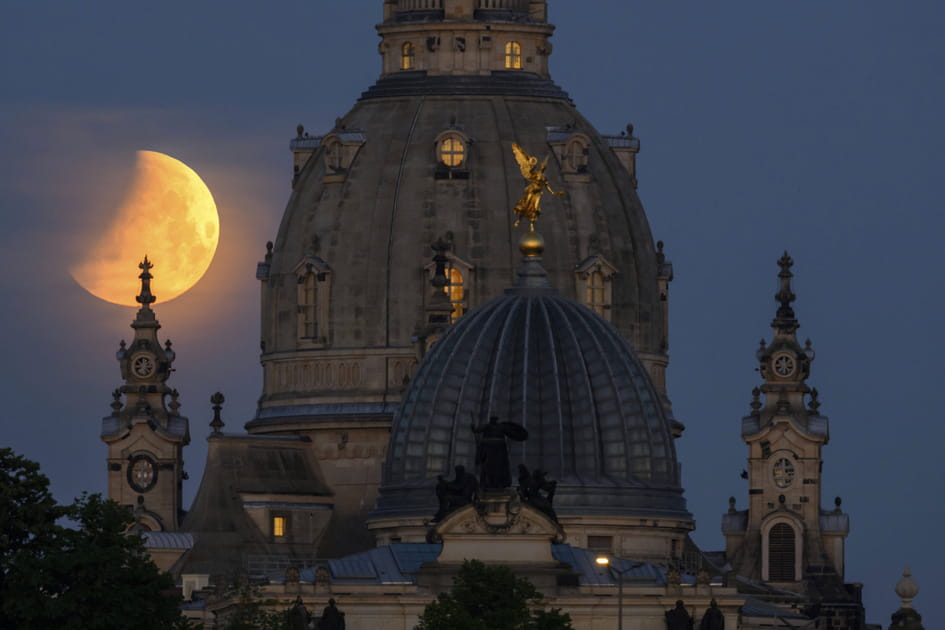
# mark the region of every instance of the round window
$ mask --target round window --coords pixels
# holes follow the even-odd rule
[[[794,478],[795,472],[794,464],[789,460],[785,458],[780,458],[775,464],[773,470],[773,477],[775,483],[778,488],[788,488],[792,483]]]
[[[439,157],[442,163],[448,167],[453,168],[461,166],[465,159],[465,145],[460,139],[453,137],[448,137],[441,141],[439,151]]]

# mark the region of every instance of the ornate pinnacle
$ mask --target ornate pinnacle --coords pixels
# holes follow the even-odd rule
[[[776,318],[772,323],[772,327],[791,333],[798,328],[798,324],[795,318],[795,314],[792,307],[792,303],[796,298],[791,288],[791,281],[793,274],[790,270],[793,265],[793,261],[786,250],[778,262],[781,269],[779,273],[780,284],[780,288],[775,298],[780,304],[776,314]]]
[[[821,404],[818,399],[819,393],[816,388],[812,388],[810,392],[810,399],[808,404],[809,410],[812,414],[817,415],[819,408]]]
[[[752,410],[751,415],[755,416],[759,415],[762,404],[760,400],[760,396],[761,392],[759,388],[755,387],[752,391],[752,400],[750,406]]]
[[[221,418],[220,412],[225,399],[221,392],[216,392],[211,396],[210,400],[214,412],[214,416],[210,424],[210,425],[213,430],[210,436],[221,436],[224,423]]]
[[[143,270],[139,277],[142,282],[140,295],[136,296],[136,301],[144,306],[142,308],[149,308],[149,305],[156,301],[156,297],[151,293],[150,286],[150,282],[153,277],[150,273],[150,269],[153,268],[153,264],[149,261],[146,255],[138,267]]]

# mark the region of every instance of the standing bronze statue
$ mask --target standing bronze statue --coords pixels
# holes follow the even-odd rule
[[[480,479],[480,487],[485,490],[502,490],[511,487],[512,483],[507,443],[507,439],[518,441],[523,441],[527,439],[528,433],[526,429],[520,425],[510,422],[498,422],[498,417],[492,416],[488,423],[480,426],[472,425],[472,430],[477,436],[476,461]]]
[[[694,624],[694,619],[686,610],[683,600],[677,600],[674,609],[665,612],[666,626],[667,630],[693,630]]]
[[[700,630],[724,630],[724,616],[719,608],[716,599],[711,599],[710,606],[704,613],[700,626]]]
[[[329,599],[328,605],[323,610],[318,626],[319,630],[345,630],[345,621],[344,617],[345,613],[340,611],[337,607],[334,599]]]
[[[514,208],[514,212],[520,216],[513,225],[518,226],[523,218],[529,221],[531,231],[534,231],[534,226],[541,212],[540,204],[542,195],[546,189],[554,196],[563,196],[565,192],[552,190],[544,172],[548,162],[548,156],[539,165],[537,157],[529,155],[516,143],[512,143],[513,152],[522,174],[528,183],[522,196]]]

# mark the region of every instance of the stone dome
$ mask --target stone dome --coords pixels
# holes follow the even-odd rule
[[[568,194],[545,200],[545,213],[558,217],[543,228],[549,247],[544,263],[555,286],[567,297],[584,302],[592,290],[600,292],[598,308],[634,346],[661,393],[667,357],[666,286],[672,272],[656,248],[644,210],[636,192],[635,159],[640,143],[630,134],[603,136],[578,112],[568,96],[547,74],[551,32],[542,2],[465,0],[451,3],[448,16],[442,2],[385,2],[385,21],[380,26],[383,74],[326,134],[309,136],[302,127],[292,144],[296,167],[292,193],[272,248],[256,274],[262,282],[262,360],[265,376],[257,417],[249,426],[251,431],[296,430],[312,423],[362,417],[390,418],[404,384],[417,364],[416,330],[423,324],[430,293],[431,244],[442,238],[449,243],[450,267],[462,277],[457,305],[465,312],[501,293],[511,283],[518,257],[511,210],[526,185],[510,149],[513,141],[549,163],[546,172],[554,187]],[[510,58],[505,49],[514,43],[522,55]],[[409,62],[399,54],[409,44]]]
[[[406,519],[431,516],[436,508],[434,486],[438,475],[450,477],[455,464],[475,471],[475,437],[470,424],[480,425],[491,416],[523,425],[530,435],[525,442],[510,442],[511,469],[523,463],[531,470],[541,468],[558,482],[554,506],[559,515],[584,515],[689,518],[681,490],[671,424],[648,373],[622,335],[599,315],[552,289],[537,258],[523,261],[516,286],[466,315],[436,343],[421,363],[395,417],[374,519]]]

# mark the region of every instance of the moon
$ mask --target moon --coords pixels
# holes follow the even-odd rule
[[[79,285],[98,298],[120,305],[135,306],[140,287],[138,263],[147,255],[154,265],[152,291],[160,303],[172,300],[192,288],[206,272],[215,254],[219,239],[219,216],[211,193],[197,173],[181,161],[161,153],[150,151],[138,151],[134,180],[112,223],[95,242],[82,261],[71,268],[71,275]]]

